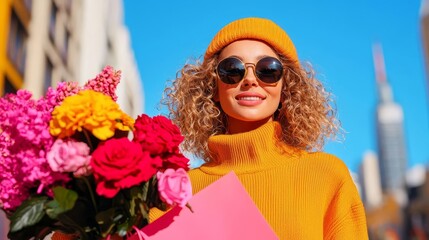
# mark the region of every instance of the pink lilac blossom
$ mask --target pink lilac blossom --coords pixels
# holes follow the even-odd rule
[[[14,208],[28,197],[27,191],[21,191],[27,188],[20,181],[16,181],[12,173],[20,172],[17,165],[11,164],[9,160],[10,154],[9,148],[12,144],[12,140],[8,134],[0,128],[0,170],[1,168],[0,177],[0,206],[6,209],[10,209]],[[23,192],[23,195],[18,193]]]
[[[77,82],[60,82],[57,86],[57,87],[54,91],[55,106],[58,106],[66,97],[77,94],[82,89],[79,87]],[[49,96],[49,93],[46,95]]]
[[[94,79],[89,80],[84,86],[83,89],[88,90],[92,90],[103,93],[109,96],[111,96],[114,101],[118,100],[117,99],[117,95],[115,93],[116,88],[120,81],[121,75],[121,71],[116,71],[110,66],[106,66],[101,73],[97,75]]]
[[[50,166],[54,171],[61,172],[73,172],[74,176],[78,177],[85,175],[89,175],[90,171],[90,160],[91,158],[90,153],[90,149],[86,143],[77,141],[72,139],[65,140],[57,139],[54,143],[50,150],[47,154],[47,160]]]
[[[37,188],[39,192],[43,191],[55,183],[68,181],[68,176],[62,173],[53,172],[49,166],[46,159],[46,154],[49,150],[53,142],[53,138],[49,133],[48,124],[51,117],[52,105],[52,99],[47,98],[43,98],[36,100],[31,99],[32,95],[28,90],[18,90],[17,94],[9,94],[0,99],[0,142],[0,148],[3,152],[0,156],[0,201],[3,205],[5,210],[13,210],[29,195],[31,190]]]

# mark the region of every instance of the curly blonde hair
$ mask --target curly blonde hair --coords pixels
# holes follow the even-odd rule
[[[218,61],[219,52],[201,62],[197,61],[193,64],[188,63],[180,70],[170,86],[165,89],[165,96],[162,101],[168,108],[170,112],[170,118],[177,124],[185,138],[182,146],[183,150],[193,153],[208,163],[210,156],[207,143],[210,136],[227,133],[227,117],[220,106],[213,98],[217,91],[217,76],[215,71]],[[336,110],[332,104],[331,94],[326,90],[321,82],[315,78],[315,74],[311,65],[299,66],[293,61],[279,54],[279,58],[285,69],[282,89],[281,106],[274,116],[274,120],[279,122],[282,127],[282,140],[287,144],[308,151],[321,151],[327,138],[334,138],[339,129],[339,122],[336,118]]]

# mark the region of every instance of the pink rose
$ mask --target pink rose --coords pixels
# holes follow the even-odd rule
[[[184,169],[180,168],[176,170],[172,169],[168,169],[163,172],[157,172],[158,185],[158,189],[160,194],[161,199],[165,202],[170,205],[178,204],[180,207],[184,207],[192,196],[192,188],[190,180],[188,175]]]
[[[152,158],[148,152],[143,152],[139,144],[131,141],[125,137],[123,138],[113,138],[104,142],[101,142],[93,153],[91,164],[97,187],[96,191],[100,195],[111,198],[115,196],[121,189],[132,187],[148,180],[156,173],[158,167],[162,165],[162,159],[158,157]]]
[[[180,132],[177,126],[172,123],[171,120],[163,116],[155,116],[153,119],[146,115],[142,114],[136,119],[134,127],[134,137],[133,141],[140,143],[144,151],[149,151],[151,155],[157,155],[165,153],[172,153],[178,148],[179,144],[183,141],[183,137]]]
[[[90,160],[90,148],[83,142],[79,142],[72,139],[67,140],[57,139],[54,143],[50,150],[47,154],[47,160],[52,170],[58,172],[73,172],[75,176],[89,175],[91,169],[89,164]]]

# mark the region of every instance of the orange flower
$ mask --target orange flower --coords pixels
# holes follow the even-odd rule
[[[52,118],[50,122],[50,133],[54,136],[61,138],[70,137],[77,131],[81,132],[84,128],[89,131],[97,138],[101,140],[105,140],[113,136],[116,130],[128,131],[131,130],[134,123],[134,120],[120,109],[118,104],[109,96],[103,94],[92,90],[84,90],[75,95],[70,96],[64,99],[62,103],[53,110],[52,114]]]

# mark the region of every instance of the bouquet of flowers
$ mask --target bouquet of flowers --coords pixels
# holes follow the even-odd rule
[[[37,100],[32,99],[32,94],[25,90],[20,90],[15,94],[9,94],[0,99],[0,206],[10,221],[9,239],[42,239],[51,232],[62,232],[81,239],[108,239],[112,236],[125,239],[139,229],[149,223],[148,212],[153,206],[165,211],[168,206],[175,205],[185,206],[192,194],[190,183],[187,173],[189,161],[179,150],[179,146],[183,139],[177,127],[169,119],[162,116],[149,117],[143,114],[139,116],[135,120],[122,111],[116,102],[115,90],[120,80],[120,73],[107,66],[100,74],[81,87],[75,82],[62,82],[54,89],[50,87],[45,96]]]

